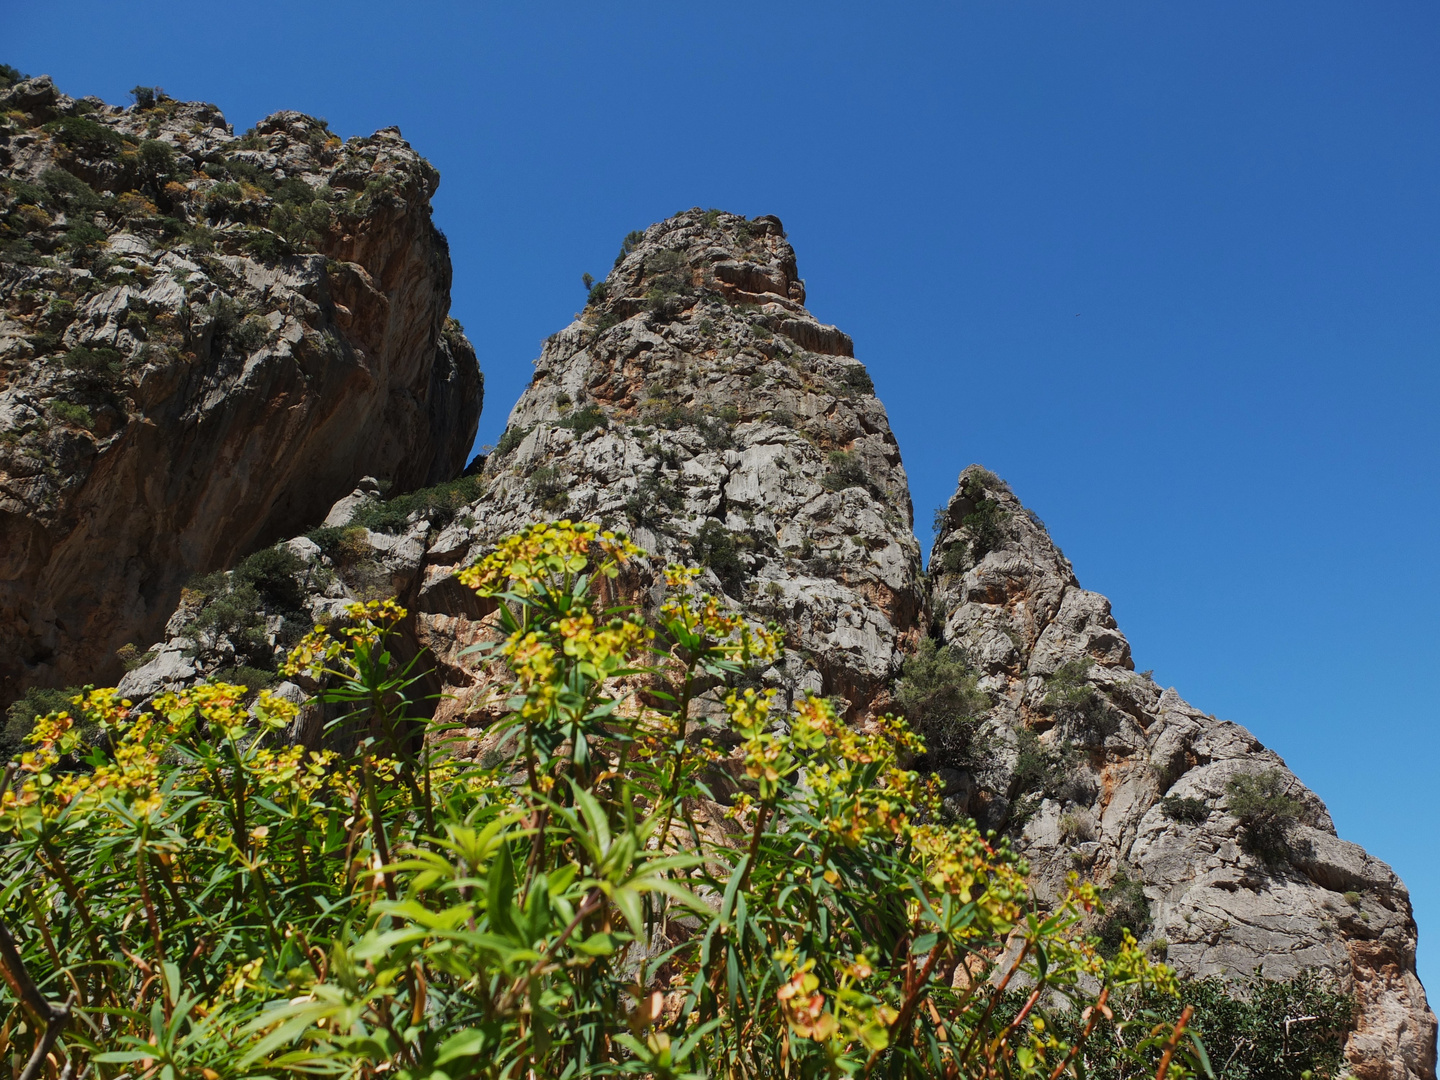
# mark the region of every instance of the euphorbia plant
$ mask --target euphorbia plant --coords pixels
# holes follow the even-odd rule
[[[39,725],[20,788],[4,795],[4,921],[21,931],[18,960],[50,1001],[73,995],[72,1015],[42,1068],[73,1075],[223,1078],[294,1074],[466,1078],[560,1077],[627,1073],[658,1077],[998,1077],[1083,1075],[1083,1038],[1111,1016],[1105,1001],[1117,987],[1175,990],[1174,978],[1127,939],[1113,961],[1100,956],[1079,930],[1096,893],[1078,882],[1059,904],[1040,911],[1026,889],[1024,863],[967,824],[944,821],[934,790],[899,763],[922,746],[898,718],[847,727],[827,699],[807,695],[786,711],[773,692],[736,684],[779,655],[779,638],[697,589],[695,570],[667,569],[668,597],[653,620],[603,594],[638,549],[593,525],[558,522],[524,529],[459,577],[497,607],[498,640],[483,649],[512,673],[497,766],[459,761],[414,712],[412,674],[386,644],[405,613],[393,603],[354,606],[347,625],[316,630],[290,658],[341,711],[327,751],[277,745],[296,707],[266,694],[246,709],[241,687],[209,686],[162,697],[137,718],[111,693],[92,694]],[[1137,1028],[1128,1042],[1137,1070],[1179,1078],[1204,1057],[1181,1024]],[[16,1004],[2,1034],[24,1054],[42,1029]],[[99,725],[106,737],[79,763],[74,720]],[[1087,1010],[1067,1043],[1045,1019],[1059,1009]]]

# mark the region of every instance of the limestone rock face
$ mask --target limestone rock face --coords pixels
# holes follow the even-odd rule
[[[402,490],[454,476],[462,467],[478,422],[483,385],[472,347],[448,314],[451,272],[446,241],[432,223],[429,204],[439,176],[392,128],[343,143],[317,119],[280,112],[237,139],[215,106],[162,99],[145,109],[70,99],[41,77],[0,91],[0,584],[0,697],[10,700],[28,685],[114,679],[117,647],[155,638],[191,574],[225,567],[255,548],[319,523],[331,503],[368,473]]]
[[[624,530],[653,555],[655,569],[674,561],[705,564],[708,587],[760,621],[777,621],[786,631],[787,656],[765,678],[792,694],[806,688],[845,699],[852,715],[862,715],[884,695],[905,647],[923,627],[920,564],[905,471],[883,407],[847,336],[808,314],[794,254],[778,220],[694,210],[631,235],[609,278],[595,286],[583,315],[545,343],[531,383],[511,413],[501,446],[485,461],[485,495],[472,509],[473,527],[437,538],[417,603],[435,638],[451,636],[448,577],[500,537],[536,519],[589,519]]]
[[[777,622],[785,631],[786,655],[762,676],[788,695],[810,690],[843,698],[856,718],[884,704],[904,653],[926,629],[919,557],[905,472],[883,407],[844,333],[816,321],[805,309],[794,254],[777,220],[695,210],[631,235],[611,275],[593,289],[584,314],[545,343],[531,384],[512,411],[506,433],[475,479],[481,493],[469,504],[438,516],[417,511],[395,535],[351,526],[342,549],[324,553],[304,539],[291,542],[329,592],[307,585],[312,618],[339,599],[393,591],[413,613],[410,634],[435,659],[440,718],[462,720],[480,737],[489,718],[485,701],[495,684],[461,650],[492,633],[489,613],[453,575],[491,550],[498,539],[536,520],[592,519],[628,533],[653,556],[624,583],[645,604],[659,599],[660,569],[674,561],[705,565],[704,586],[759,622]],[[124,689],[136,697],[189,678],[170,655],[195,651],[195,641],[176,640],[186,619],[178,616],[152,664],[128,676]],[[373,495],[363,487],[336,503],[326,524],[344,527]],[[227,658],[202,648],[197,671],[217,670]]]
[[[1415,972],[1416,929],[1407,890],[1390,868],[1338,836],[1322,802],[1244,728],[1206,715],[1134,668],[1129,649],[1104,597],[1081,588],[1070,565],[1041,524],[995,476],[974,466],[964,472],[931,556],[935,618],[946,642],[966,649],[993,704],[985,723],[999,748],[992,768],[977,777],[966,808],[982,821],[1017,834],[1040,895],[1054,894],[1074,868],[1102,884],[1121,875],[1142,882],[1153,920],[1148,940],[1167,943],[1166,958],[1184,976],[1261,974],[1282,980],[1307,969],[1328,973],[1358,997],[1360,1021],[1345,1050],[1353,1076],[1405,1080],[1434,1077],[1436,1022]],[[1283,852],[1261,855],[1232,811],[1229,783],[1236,776],[1267,774],[1300,812]],[[1029,741],[1029,761],[1045,760],[1047,768],[1019,769],[1020,743]]]

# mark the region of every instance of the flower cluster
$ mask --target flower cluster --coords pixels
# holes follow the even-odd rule
[[[697,639],[719,655],[733,662],[749,664],[770,662],[779,656],[784,639],[776,628],[751,626],[739,613],[725,610],[720,599],[708,593],[695,593],[694,588],[700,569],[672,565],[665,570],[666,583],[672,594],[660,608],[661,621],[671,630],[673,636]]]
[[[318,624],[293,647],[279,670],[288,676],[304,675],[317,681],[329,676],[351,677],[356,673],[355,650],[376,650],[396,626],[408,617],[408,610],[392,599],[388,599],[349,603],[344,609],[348,624],[335,631],[327,624]],[[341,666],[337,669],[330,667],[338,659]]]
[[[579,523],[563,520],[555,523],[538,523],[502,540],[497,550],[478,563],[461,571],[457,576],[460,582],[483,596],[496,596],[508,591],[520,596],[529,596],[546,587],[554,575],[578,575],[591,563],[593,550],[597,548],[607,557],[596,570],[608,578],[617,577],[619,564],[640,553],[640,549],[623,537],[591,523]]]

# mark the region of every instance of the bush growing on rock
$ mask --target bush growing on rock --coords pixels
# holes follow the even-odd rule
[[[851,451],[832,451],[828,459],[829,467],[822,480],[822,486],[831,491],[839,491],[854,487],[858,487],[875,493],[876,486],[866,470],[859,455]]]
[[[574,432],[577,438],[594,429],[598,428],[603,429],[609,427],[609,422],[603,411],[596,405],[592,403],[572,412],[568,417],[559,422],[558,426],[566,428]]]
[[[381,503],[373,503],[360,507],[351,523],[377,532],[398,533],[405,529],[413,515],[418,515],[439,528],[448,525],[463,508],[476,500],[484,490],[484,481],[478,476],[463,476],[456,479],[397,496]]]
[[[972,505],[960,522],[962,533],[942,552],[940,569],[945,572],[961,573],[978,563],[991,551],[996,549],[1005,538],[1003,525],[1009,514],[1000,503],[989,496],[990,491],[1003,489],[1003,482],[985,469],[973,469],[962,478],[959,494]],[[937,511],[935,521],[937,531],[943,531],[950,523],[950,510],[948,506],[942,511]]]
[[[1095,890],[1076,884],[1047,911],[1029,897],[1019,861],[966,826],[936,824],[934,795],[897,765],[896,753],[921,749],[902,722],[886,718],[865,734],[845,727],[826,700],[806,696],[785,717],[774,694],[725,687],[777,655],[778,640],[693,589],[694,572],[672,567],[657,625],[597,600],[595,586],[638,553],[621,539],[563,521],[516,534],[460,579],[497,606],[505,637],[482,652],[512,670],[511,759],[480,768],[452,757],[414,709],[415,668],[400,664],[390,645],[405,612],[390,600],[352,605],[344,625],[317,630],[292,653],[287,670],[315,681],[348,737],[318,751],[278,744],[298,706],[264,692],[248,710],[240,686],[212,684],[162,696],[138,716],[105,689],[45,718],[33,734],[21,783],[0,795],[0,864],[13,882],[0,905],[15,946],[0,962],[27,994],[30,1022],[7,1030],[13,1055],[53,1054],[57,1071],[188,1077],[410,1076],[464,1080],[520,1076],[694,1076],[1046,1077],[1083,1074],[1085,1046],[1110,1037],[1104,999],[1133,990],[1168,1005],[1176,981],[1124,936],[1114,960],[1099,955],[1080,930]],[[1185,1080],[1200,1061],[1186,1011],[1177,1019],[1123,1024],[1108,1051],[1136,1072]],[[705,687],[734,754],[689,738]],[[65,769],[83,723],[105,732],[81,771]],[[726,764],[744,783],[727,808],[705,779]],[[1059,1036],[1066,1015],[1084,1026]]]
[[[1226,784],[1228,810],[1240,824],[1242,845],[1252,854],[1269,863],[1279,863],[1291,854],[1290,834],[1293,828],[1302,821],[1305,813],[1304,803],[1287,792],[1288,782],[1280,770],[1270,769],[1262,772],[1241,774],[1233,777]]]
[[[932,638],[922,640],[915,653],[905,660],[895,694],[896,706],[926,744],[926,754],[916,763],[919,767],[931,770],[938,768],[979,769],[989,762],[989,748],[978,730],[991,701],[977,686],[978,675],[961,649],[953,645],[941,646]]]
[[[707,519],[693,538],[691,544],[692,555],[697,563],[712,570],[728,594],[739,597],[743,592],[746,568],[735,536],[720,522],[714,519]]]
[[[1184,999],[1195,1004],[1193,1024],[1203,1041],[1213,1073],[1220,1080],[1331,1080],[1342,1075],[1344,1039],[1355,1028],[1354,1002],[1331,985],[1305,972],[1289,980],[1250,979],[1237,987],[1217,977],[1191,981],[1184,985]],[[1127,1054],[1126,1034],[1156,1023],[1174,1023],[1181,1009],[1180,999],[1150,992],[1117,992],[1106,999],[1115,1023],[1098,1028],[1085,1046],[1087,1080],[1130,1080],[1138,1074]],[[1077,1013],[1058,1011],[1051,1016],[1063,1039],[1074,1039],[1085,1023]]]
[[[1098,946],[1103,955],[1116,956],[1125,944],[1127,936],[1142,937],[1153,922],[1150,906],[1141,881],[1130,877],[1126,870],[1122,867],[1117,869],[1111,882],[1101,894],[1102,905],[1092,917],[1092,931],[1098,940]]]
[[[1174,821],[1192,825],[1203,824],[1209,817],[1209,805],[1205,800],[1193,797],[1168,796],[1161,801],[1161,810],[1164,815]]]

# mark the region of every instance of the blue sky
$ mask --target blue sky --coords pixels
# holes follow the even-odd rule
[[[455,256],[454,310],[475,342],[488,382],[480,442],[497,438],[540,344],[583,304],[582,272],[604,275],[625,232],[694,205],[782,217],[796,248],[813,312],[851,333],[889,411],[911,476],[919,535],[971,460],[995,469],[1048,523],[1087,587],[1109,594],[1140,666],[1202,708],[1248,726],[1328,802],[1341,833],[1392,864],[1411,887],[1421,927],[1421,978],[1440,988],[1437,750],[1437,417],[1440,347],[1440,8],[1426,3],[1239,2],[698,5],[654,4],[189,4],[181,17],[85,0],[65,5],[63,35],[50,5],[7,5],[3,61],[119,103],[137,82],[217,103],[240,130],[281,107],[323,115],[345,137],[394,123],[443,173],[435,210]]]

